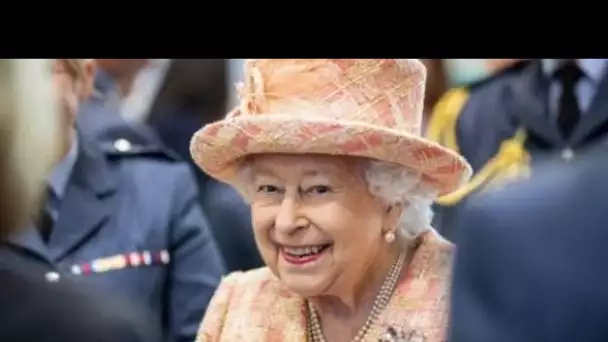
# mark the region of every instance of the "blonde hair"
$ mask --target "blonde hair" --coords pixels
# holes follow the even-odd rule
[[[59,154],[59,115],[55,104],[50,68],[51,60],[33,59],[2,59],[0,63],[0,159],[0,211],[0,239],[6,238],[9,233],[22,226],[37,204],[45,177]]]
[[[58,59],[58,61],[63,64],[70,75],[76,80],[82,81],[86,78],[85,67],[85,59]]]

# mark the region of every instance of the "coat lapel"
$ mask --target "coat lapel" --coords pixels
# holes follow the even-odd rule
[[[587,113],[584,113],[579,124],[574,131],[571,140],[571,145],[577,147],[583,145],[590,135],[594,134],[594,130],[604,125],[608,120],[608,97],[601,95],[608,94],[608,70],[599,85],[596,95],[593,99],[590,107]]]
[[[556,147],[562,147],[565,143],[559,132],[556,122],[549,117],[548,112],[548,85],[542,77],[539,63],[531,62],[522,73],[520,77],[514,79],[511,86],[512,94],[510,101],[506,101],[504,105],[508,106],[510,115],[514,117],[526,129]]]
[[[48,249],[41,237],[36,228],[29,224],[27,228],[9,239],[9,244],[10,244],[35,255],[40,258],[42,258],[47,261],[52,260],[49,256]]]
[[[92,235],[109,219],[112,212],[115,207],[115,203],[113,194],[116,189],[116,184],[109,166],[104,155],[98,148],[81,137],[82,142],[78,157],[65,196],[62,200],[58,218],[48,244],[49,254],[55,262],[66,256]]]

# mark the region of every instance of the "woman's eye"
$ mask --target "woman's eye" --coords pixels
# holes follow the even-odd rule
[[[257,192],[262,193],[274,193],[279,191],[280,190],[276,187],[271,185],[262,185],[258,187]]]
[[[314,186],[308,189],[307,193],[315,195],[322,195],[327,193],[331,191],[331,190],[328,186],[318,185],[319,186]]]

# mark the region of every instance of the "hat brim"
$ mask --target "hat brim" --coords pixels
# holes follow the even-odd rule
[[[350,122],[338,122],[334,120],[321,118],[304,118],[287,115],[251,115],[228,118],[208,125],[196,132],[192,139],[190,148],[193,159],[201,169],[212,177],[229,184],[233,184],[243,157],[254,154],[274,153],[283,154],[316,154],[364,157],[398,164],[421,173],[425,182],[437,190],[439,195],[446,194],[455,190],[469,179],[472,171],[470,166],[460,155],[433,142],[417,135],[373,125]]]

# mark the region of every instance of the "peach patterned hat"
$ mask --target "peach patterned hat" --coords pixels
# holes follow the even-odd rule
[[[421,128],[426,70],[420,61],[412,59],[259,59],[246,61],[244,83],[240,88],[241,104],[222,120],[206,125],[195,134],[191,142],[191,155],[201,169],[216,179],[234,185],[240,162],[246,155],[268,153],[303,154],[323,154],[364,157],[395,163],[421,173],[425,182],[438,190],[439,195],[453,191],[470,177],[471,167],[461,156],[421,137]]]

